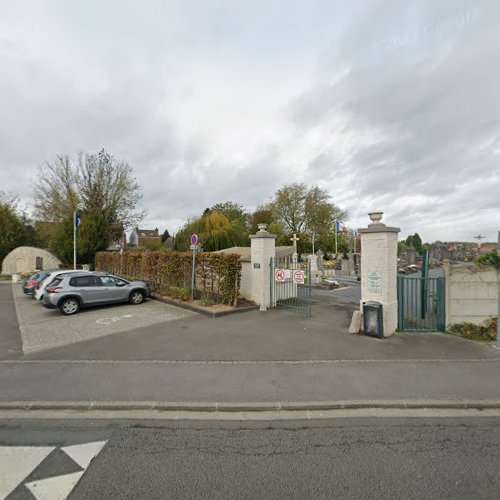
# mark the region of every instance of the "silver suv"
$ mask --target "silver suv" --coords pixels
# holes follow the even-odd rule
[[[58,275],[46,287],[43,298],[43,306],[50,308],[59,308],[61,312],[67,315],[75,314],[83,307],[113,303],[126,302],[133,304],[141,304],[150,294],[150,289],[144,281],[129,281],[109,274],[97,272],[75,273]]]

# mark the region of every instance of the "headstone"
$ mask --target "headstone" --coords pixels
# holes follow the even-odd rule
[[[316,253],[318,270],[322,272],[324,271],[324,264],[323,259],[324,255],[322,251],[320,250],[319,249]]]
[[[321,274],[319,271],[317,261],[317,256],[315,255],[308,255],[308,259],[310,267],[311,279],[311,283],[313,284],[317,284],[321,283],[322,279]]]

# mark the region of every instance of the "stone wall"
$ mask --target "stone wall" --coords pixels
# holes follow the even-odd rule
[[[443,267],[445,272],[446,284],[446,326],[464,322],[481,323],[489,318],[496,317],[498,313],[498,270],[490,266],[462,265],[452,265],[449,261],[445,261]]]
[[[2,265],[2,274],[13,274],[23,272],[30,272],[43,269],[58,269],[62,267],[61,261],[51,253],[45,250],[39,248],[22,246],[11,251],[4,259]]]

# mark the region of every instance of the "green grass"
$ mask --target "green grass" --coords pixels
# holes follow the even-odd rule
[[[494,318],[485,322],[482,324],[477,324],[466,322],[452,325],[448,328],[447,333],[455,334],[467,339],[482,341],[492,341],[496,340],[497,332],[497,323],[498,319]]]

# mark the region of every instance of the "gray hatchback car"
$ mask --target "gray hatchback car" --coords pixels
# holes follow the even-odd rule
[[[70,315],[77,313],[83,307],[115,303],[126,302],[133,304],[141,304],[150,294],[150,289],[144,281],[131,281],[105,273],[96,272],[90,273],[82,273],[62,274],[55,277],[45,290],[42,303],[46,308],[59,308],[63,314]]]

